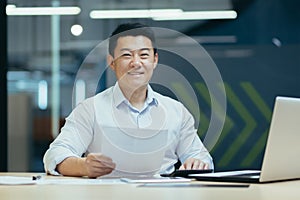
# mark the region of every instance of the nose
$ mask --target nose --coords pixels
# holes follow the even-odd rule
[[[140,67],[141,65],[141,60],[139,56],[140,55],[134,54],[132,61],[132,66],[135,67]]]

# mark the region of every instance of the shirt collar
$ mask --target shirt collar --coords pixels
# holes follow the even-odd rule
[[[152,104],[157,105],[158,103],[158,101],[156,97],[155,98],[155,94],[153,90],[149,84],[148,83],[147,94],[147,98],[146,100],[147,104]]]
[[[122,92],[119,86],[118,82],[117,81],[113,89],[113,98],[114,106],[117,107],[122,103],[125,102],[123,103],[129,104],[129,102],[125,97]],[[149,105],[151,104],[156,105],[158,104],[157,98],[155,97],[155,93],[149,84],[148,83],[147,90],[147,98],[145,102]]]

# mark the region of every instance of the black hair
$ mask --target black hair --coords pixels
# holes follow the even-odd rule
[[[155,41],[155,35],[152,29],[148,26],[144,24],[138,23],[126,23],[124,24],[120,24],[112,33],[109,39],[109,48],[108,50],[110,55],[114,56],[114,50],[117,44],[117,40],[121,37],[128,36],[140,36],[138,35],[144,36],[150,39],[151,40],[154,51],[154,55],[157,51]]]

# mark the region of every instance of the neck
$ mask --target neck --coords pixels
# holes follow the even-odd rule
[[[120,88],[122,92],[125,97],[131,104],[131,105],[140,110],[141,109],[143,108],[145,101],[147,97],[147,85],[145,85],[143,86],[135,89],[125,88],[120,86]]]

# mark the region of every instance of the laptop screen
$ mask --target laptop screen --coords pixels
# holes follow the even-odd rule
[[[300,110],[300,98],[285,97],[277,96],[275,103],[267,143],[262,167],[260,181],[263,182],[267,181],[284,180],[291,179],[300,178]]]

